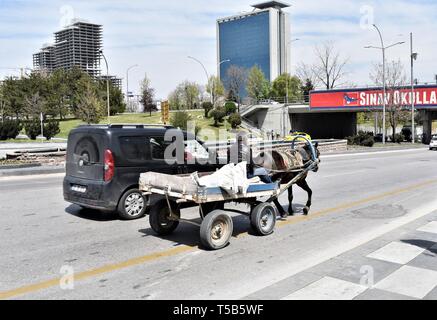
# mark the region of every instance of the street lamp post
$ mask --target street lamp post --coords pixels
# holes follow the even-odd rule
[[[109,68],[107,60],[102,50],[100,50],[100,53],[103,57],[105,61],[107,72],[107,100],[108,124],[110,124],[110,98],[109,81]]]
[[[207,70],[203,63],[199,60],[191,56],[188,56],[188,58],[193,60],[200,64],[204,70],[205,73],[207,78],[207,83],[208,83],[210,78]],[[213,103],[212,94],[211,96],[211,103]]]
[[[282,122],[283,132],[283,136],[285,137],[287,133],[286,132],[286,128],[287,106],[289,102],[289,93],[288,80],[289,74],[290,73],[286,72],[285,77],[286,75],[286,97],[283,110]],[[288,49],[292,43],[301,40],[298,38],[287,41],[287,57],[288,59],[288,53],[289,55]],[[288,64],[287,65],[289,68]],[[286,71],[290,71],[288,70],[287,70]]]
[[[370,49],[370,48],[374,49],[378,49],[382,50],[383,62],[383,98],[382,97],[383,103],[383,144],[386,144],[386,70],[385,72],[386,66],[386,50],[397,45],[403,44],[406,42],[399,42],[386,47],[384,46],[384,42],[381,31],[380,30],[374,23],[373,26],[377,31],[379,35],[381,43],[381,47],[368,46],[364,48]]]
[[[230,62],[232,61],[229,59],[225,59],[227,60],[224,60],[218,63],[218,67],[217,68],[218,74],[220,74],[220,66],[225,63]],[[211,90],[212,90],[211,94],[213,102],[214,105],[215,86],[215,79],[213,79],[212,87]],[[217,79],[219,79],[219,76],[217,76]]]
[[[414,80],[414,60],[416,60],[418,56],[418,54],[413,52],[413,33],[411,33],[410,36],[410,48],[411,56],[410,54],[411,60],[411,90],[412,90],[411,94],[412,114],[412,142],[414,145],[415,141],[415,101]]]
[[[126,74],[126,86],[127,84],[126,89],[127,89],[126,92],[126,101],[129,108],[129,71],[134,68],[139,66],[137,65],[139,64],[136,64],[132,66],[127,69]]]

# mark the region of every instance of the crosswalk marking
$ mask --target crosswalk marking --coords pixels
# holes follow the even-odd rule
[[[435,271],[419,268],[408,266],[403,266],[392,274],[375,285],[375,288],[387,291],[412,297],[422,299],[437,286],[437,272]]]
[[[379,260],[400,264],[406,264],[414,259],[425,251],[425,249],[410,244],[397,242],[392,242],[386,246],[368,255],[367,257]]]
[[[424,232],[433,233],[437,234],[437,221],[433,221],[422,227],[416,230],[419,231]]]
[[[368,289],[367,287],[353,283],[329,277],[325,277],[318,281],[300,290],[299,290],[284,298],[281,300],[351,300],[362,293]]]

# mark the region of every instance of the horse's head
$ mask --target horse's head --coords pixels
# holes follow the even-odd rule
[[[305,144],[305,145],[298,149],[301,154],[303,157],[304,162],[307,163],[312,160],[313,157],[311,148],[309,144]],[[314,147],[316,159],[320,162],[320,158],[319,143],[317,142],[313,144],[313,149]],[[316,173],[319,169],[319,167],[317,166],[312,170]]]

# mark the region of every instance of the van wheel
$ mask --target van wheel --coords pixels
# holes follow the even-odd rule
[[[147,203],[145,198],[139,189],[131,189],[124,194],[121,199],[118,206],[118,213],[121,218],[125,220],[132,220],[140,218],[144,216],[146,212],[147,207]]]

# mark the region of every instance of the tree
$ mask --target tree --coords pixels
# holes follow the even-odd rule
[[[263,99],[268,98],[270,91],[270,83],[265,77],[264,73],[262,71],[258,66],[255,66],[250,69],[247,81],[247,85],[246,89],[249,97],[257,101]]]
[[[111,82],[109,82],[110,111],[110,115],[112,116],[126,112],[126,105],[124,101],[124,95],[120,88],[116,86]],[[99,89],[99,93],[100,97],[106,106],[107,104],[107,80],[102,80],[98,82]]]
[[[220,79],[216,76],[211,76],[209,79],[207,87],[207,91],[210,95],[212,98],[212,102],[214,106],[216,105],[218,98],[222,97],[224,95],[225,91],[224,86]]]
[[[228,97],[230,92],[232,92],[236,99],[238,104],[241,104],[241,90],[246,86],[247,78],[247,70],[242,67],[231,65],[227,71],[227,78],[226,85],[228,92]]]
[[[306,83],[308,80],[313,84],[314,88],[319,86],[320,82],[316,75],[315,75],[313,66],[302,62],[297,65],[296,72],[297,77],[301,80],[302,83]]]
[[[51,94],[47,97],[47,101],[48,107],[53,113],[58,114],[61,120],[65,118],[69,111],[68,108],[68,96],[69,92],[68,77],[68,73],[63,69],[56,69],[51,75],[48,82],[48,86]]]
[[[199,102],[199,98],[200,92],[198,84],[194,82],[185,81],[180,85],[182,86],[183,98],[185,102],[185,105],[187,109],[194,109],[198,106]]]
[[[305,84],[301,86],[301,90],[302,94],[303,97],[305,102],[308,103],[310,99],[310,92],[315,89],[313,82],[309,79],[306,79],[305,82]]]
[[[228,121],[231,125],[232,129],[238,129],[236,128],[242,124],[242,120],[241,115],[237,113],[234,113],[229,116]]]
[[[87,82],[81,85],[85,86],[84,92],[78,102],[75,114],[76,117],[89,124],[94,123],[99,123],[103,118],[105,114],[105,107],[104,102],[100,99],[96,88],[92,86],[92,83]]]
[[[288,97],[289,101],[298,101],[301,97],[301,87],[302,83],[297,77],[287,74],[283,74],[274,80],[272,87],[272,97],[287,97],[287,85],[288,87]]]
[[[170,120],[170,122],[174,128],[179,128],[186,131],[188,126],[188,122],[192,119],[191,118],[190,114],[186,111],[176,111],[178,112],[174,112]]]
[[[406,84],[406,76],[404,68],[401,61],[392,61],[386,64],[386,90],[387,94],[386,99],[386,117],[392,128],[393,140],[395,140],[396,130],[397,124],[401,122],[408,121],[410,118],[410,112],[406,110],[407,106],[403,104],[399,93],[399,89]],[[382,63],[374,65],[374,69],[370,76],[370,78],[374,81],[376,85],[381,86],[383,85],[383,68]]]
[[[315,53],[317,62],[313,65],[312,70],[315,77],[325,86],[327,90],[333,89],[342,84],[339,82],[345,77],[346,73],[344,69],[348,62],[348,60],[341,57],[339,52],[336,51],[333,42],[325,42],[324,44],[315,48]]]
[[[214,125],[215,127],[219,127],[221,122],[222,123],[223,123],[226,113],[224,109],[219,107],[211,111],[210,115],[214,120]]]
[[[203,102],[202,105],[203,110],[204,108],[205,114],[205,118],[208,118],[209,116],[210,111],[214,108],[212,103],[210,102]]]
[[[174,91],[169,95],[169,101],[171,109],[175,110],[186,109],[194,109],[199,105],[200,101],[199,96],[200,94],[199,85],[193,82],[185,81],[178,85]]]
[[[151,82],[149,78],[148,79],[147,74],[146,74],[142,82],[141,83],[141,99],[140,101],[144,108],[144,112],[148,112],[151,117],[152,113],[152,112],[157,110],[157,106],[154,102],[155,93],[155,89],[151,87]]]
[[[11,116],[15,116],[18,120],[20,117],[25,115],[25,100],[24,102],[25,96],[21,80],[15,79],[11,77],[4,80],[2,87],[3,87],[3,98],[4,108],[3,112],[5,116],[13,117]]]

